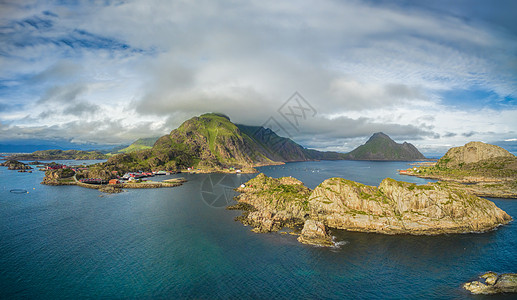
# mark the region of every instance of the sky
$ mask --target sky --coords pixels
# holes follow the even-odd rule
[[[268,127],[308,148],[346,152],[365,142],[375,132],[383,131],[398,142],[409,141],[425,153],[443,153],[450,147],[474,141],[514,143],[517,138],[517,1],[508,0],[368,1],[167,1],[163,0],[107,1],[40,1],[0,0],[0,143],[37,140],[64,141],[76,144],[128,144],[138,138],[165,135],[191,117],[208,112],[223,112],[235,123]]]

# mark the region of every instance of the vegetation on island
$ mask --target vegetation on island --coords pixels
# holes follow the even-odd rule
[[[59,150],[46,150],[36,151],[32,153],[28,154],[17,154],[9,156],[9,159],[22,160],[98,160],[107,159],[107,155],[98,151],[69,150]]]
[[[189,119],[169,134],[158,138],[151,148],[123,153],[114,155],[108,158],[107,162],[96,165],[90,168],[99,168],[105,170],[107,174],[137,171],[157,171],[162,170],[174,172],[190,169],[199,172],[227,172],[238,169],[244,172],[254,172],[253,166],[277,164],[292,161],[302,161],[318,159],[336,159],[340,158],[337,153],[329,152],[322,152],[306,149],[287,138],[280,137],[268,128],[239,125],[232,123],[228,117],[222,114],[210,113]],[[135,144],[143,145],[143,141]]]
[[[33,168],[26,164],[13,159],[9,159],[2,163],[0,163],[0,166],[3,166],[8,168],[8,170],[29,170]]]
[[[128,153],[142,150],[151,149],[159,137],[151,137],[147,138],[142,138],[138,139],[127,147],[124,148],[117,151],[115,154],[120,153]]]
[[[437,179],[448,182],[449,185],[469,191],[479,196],[486,196],[512,198],[517,197],[517,157],[500,147],[480,142],[471,142],[463,146],[452,148],[432,166],[424,166],[406,170],[403,174],[416,176],[424,178]]]
[[[326,180],[312,191],[303,185],[303,183],[291,177],[275,179],[260,174],[235,190],[241,193],[237,198],[239,204],[230,208],[244,210],[244,214],[236,219],[244,224],[252,226],[254,232],[274,232],[286,227],[299,229],[303,225],[299,240],[304,243],[323,245],[331,245],[328,227],[353,231],[374,232],[389,234],[422,234],[429,235],[450,233],[483,232],[509,222],[512,218],[501,210],[492,202],[451,186],[440,183],[432,183],[421,185],[398,181],[388,178],[382,181],[378,188],[341,178],[331,178]]]

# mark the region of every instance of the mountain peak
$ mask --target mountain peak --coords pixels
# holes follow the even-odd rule
[[[406,142],[399,144],[392,140],[389,136],[382,132],[377,132],[372,135],[365,144],[358,147],[346,155],[347,159],[360,160],[384,160],[405,161],[421,159],[425,159],[425,157],[420,153],[416,147],[411,144]]]
[[[389,136],[382,132],[378,132],[374,133],[369,139],[368,142],[372,140],[379,139],[386,139],[392,141],[392,140]]]

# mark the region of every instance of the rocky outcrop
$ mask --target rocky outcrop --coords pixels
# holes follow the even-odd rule
[[[464,146],[452,148],[433,166],[424,166],[414,169],[405,170],[403,174],[458,183],[455,187],[475,194],[479,196],[513,198],[517,197],[517,157],[500,147],[480,142],[470,142]]]
[[[516,157],[506,150],[498,146],[484,143],[482,142],[470,142],[465,145],[460,147],[456,147],[449,149],[445,155],[438,161],[437,166],[448,168],[456,168],[456,167],[471,163],[475,163],[484,160],[500,157]]]
[[[261,173],[246,183],[245,187],[241,187],[236,190],[242,193],[238,198],[238,202],[247,204],[254,209],[248,209],[245,217],[239,220],[243,223],[254,227],[253,231],[258,232],[270,232],[277,231],[285,227],[294,227],[302,224],[308,216],[308,204],[307,200],[310,193],[310,189],[304,186],[302,182],[292,177],[285,177],[277,179],[268,177]]]
[[[492,202],[462,191],[438,184],[419,185],[397,181],[388,178],[382,181],[378,188],[339,178],[332,178],[325,181],[314,190],[309,199],[311,217],[322,222],[330,227],[354,231],[373,232],[392,234],[404,233],[413,234],[438,234],[451,233],[482,232],[490,230],[511,220],[510,216],[500,209]]]
[[[509,293],[517,293],[517,273],[510,273],[498,275],[497,273],[492,272],[488,272],[480,276],[479,280],[475,281],[468,282],[463,285],[464,288],[469,291],[473,294],[486,294]]]
[[[326,228],[334,228],[352,231],[371,232],[390,234],[432,235],[450,233],[483,232],[493,229],[510,221],[511,217],[490,201],[441,183],[419,185],[387,179],[383,180],[378,188],[339,178],[327,179],[312,191],[296,179],[289,177],[275,179],[261,174],[236,190],[242,193],[237,199],[242,208],[232,207],[236,209],[245,209],[244,213],[238,220],[253,227],[255,232],[275,232],[286,226],[294,228],[303,225],[299,242],[321,245],[332,245]]]
[[[101,192],[112,194],[117,193],[121,193],[122,191],[122,189],[120,187],[111,185],[107,185],[100,187],[98,190]]]
[[[301,234],[298,238],[298,241],[305,244],[309,244],[321,246],[333,246],[332,237],[328,234],[327,229],[323,223],[315,220],[310,219],[305,222]]]
[[[64,185],[75,184],[75,181],[73,177],[75,174],[74,170],[68,169],[58,169],[54,170],[49,170],[45,171],[45,176],[42,181],[41,184],[52,185]]]
[[[0,164],[0,166],[3,166],[8,168],[8,170],[29,170],[33,168],[28,165],[23,163],[16,160],[8,160]]]

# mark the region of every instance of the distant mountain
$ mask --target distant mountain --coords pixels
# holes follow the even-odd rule
[[[151,137],[147,138],[141,138],[137,140],[128,146],[124,148],[117,151],[117,153],[127,153],[141,150],[150,149],[152,148],[154,144],[159,138],[160,137]]]
[[[344,155],[345,159],[356,160],[379,160],[402,161],[408,161],[421,159],[425,159],[425,156],[412,144],[405,142],[401,144],[395,142],[387,135],[381,132],[373,134],[365,144],[358,147],[352,151]]]
[[[32,153],[28,154],[14,154],[8,157],[9,159],[20,160],[89,160],[106,159],[107,157],[106,155],[98,151],[69,150],[64,150],[55,149],[51,150],[44,150],[36,151]]]
[[[31,153],[35,151],[44,150],[77,150],[92,151],[96,150],[100,151],[105,150],[111,150],[114,145],[96,144],[95,143],[81,144],[73,143],[68,140],[63,139],[61,140],[28,139],[28,140],[0,140],[0,153]]]
[[[288,162],[299,161],[322,160],[339,160],[344,158],[344,154],[336,152],[324,152],[305,148],[288,138],[281,137],[271,130],[271,129],[258,126],[250,126],[237,124],[237,126],[243,134],[244,133],[250,137],[260,146],[260,150],[265,156],[274,161]]]
[[[222,114],[209,113],[189,119],[168,135],[160,137],[154,144],[152,148],[113,156],[108,160],[107,165],[110,169],[122,171],[135,170],[179,170],[193,167],[207,172],[220,170],[233,167],[250,170],[255,166],[275,164],[280,162],[303,161],[319,159],[340,159],[344,156],[338,153],[330,152],[323,152],[306,149],[287,138],[281,137],[269,129],[255,126],[237,125],[231,122],[229,118]]]

